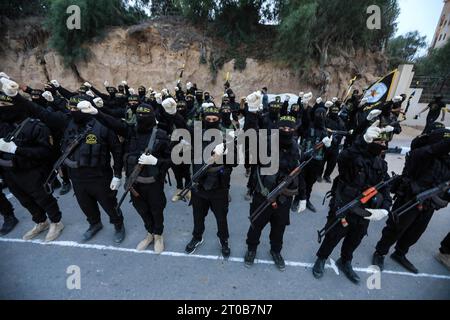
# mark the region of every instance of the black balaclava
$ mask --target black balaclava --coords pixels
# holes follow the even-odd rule
[[[178,101],[177,102],[177,113],[179,114],[184,118],[186,117],[187,113],[187,104],[185,100],[180,100]]]
[[[203,102],[203,92],[200,90],[196,90],[195,95],[195,96],[197,103],[201,105]]]
[[[368,144],[367,149],[370,155],[371,154],[373,156],[380,156],[383,152],[383,151],[387,150],[387,148],[385,144],[384,146],[373,142],[373,143]]]
[[[235,94],[233,92],[229,92],[231,93],[228,93],[228,96],[230,104],[235,104],[236,100]]]
[[[150,105],[146,104],[140,104],[136,110],[137,130],[140,133],[145,133],[149,132],[152,128],[156,126],[156,119],[155,114],[153,109]]]
[[[138,106],[140,102],[139,97],[138,95],[131,95],[128,97],[127,104],[128,108],[129,108],[135,113]]]
[[[224,126],[229,127],[230,127],[232,123],[231,120],[230,116],[231,114],[231,110],[229,106],[230,105],[223,105],[220,111],[221,115],[221,121]]]
[[[269,118],[273,120],[277,120],[279,118],[281,106],[282,105],[278,102],[273,103],[269,104]]]
[[[118,91],[115,87],[108,87],[106,88],[111,98],[115,98]]]
[[[42,106],[46,106],[47,102],[47,100],[46,99],[42,97],[43,92],[44,92],[43,90],[35,89],[31,91],[31,98],[33,102],[37,104]]]
[[[211,97],[209,92],[205,92],[204,95],[204,100],[205,102],[209,102],[211,101]]]
[[[70,111],[70,113],[73,119],[76,124],[81,125],[87,123],[92,117],[90,114],[82,113],[80,109],[76,111]],[[89,96],[82,95],[78,95],[70,98],[69,103],[69,107],[74,107],[76,108],[79,102],[84,101],[89,101],[92,103],[91,99],[86,98]]]
[[[314,127],[318,129],[324,128],[325,124],[325,119],[326,111],[324,108],[320,107],[319,107],[315,110],[314,115]]]
[[[192,109],[194,106],[194,96],[190,94],[187,94],[185,98],[187,109],[188,111],[192,110]]]
[[[138,95],[140,99],[141,99],[145,98],[146,92],[146,88],[144,86],[140,86],[138,89]]]
[[[218,108],[216,107],[207,107],[203,112],[203,128],[207,130],[208,129],[219,129],[220,127],[220,112]],[[216,116],[218,119],[218,121],[213,122],[209,122],[205,120],[207,116]]]
[[[23,120],[28,116],[27,109],[20,105],[14,105],[13,99],[0,91],[0,121],[8,123],[15,123],[19,122]]]
[[[334,106],[330,107],[328,117],[329,115],[329,118],[333,120],[337,120],[339,116],[339,112],[340,110],[338,106],[336,105],[332,105]]]
[[[123,93],[121,94],[125,94],[125,89],[124,84],[123,86],[122,84],[118,86],[118,92]]]
[[[292,117],[298,118],[298,117],[300,113],[300,108],[298,104],[293,104],[291,107],[289,114],[290,116],[294,116]]]
[[[288,132],[285,131],[280,129],[279,131],[280,139],[280,146],[283,147],[289,147],[292,145],[294,134],[294,130]],[[279,122],[278,125],[279,128],[284,127],[288,127],[292,129],[295,129],[296,124],[296,120],[295,117],[291,116],[284,116],[282,117],[281,117]]]

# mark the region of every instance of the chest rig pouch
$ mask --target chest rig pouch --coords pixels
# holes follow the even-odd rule
[[[97,167],[110,166],[110,160],[109,151],[107,145],[107,141],[108,129],[95,120],[92,120],[86,124],[91,127],[86,134],[84,138],[79,145],[69,157],[63,162],[69,167],[73,169],[85,167],[93,168]],[[85,128],[80,128],[75,122],[71,121],[66,131],[63,144],[63,150],[73,141],[74,141]]]

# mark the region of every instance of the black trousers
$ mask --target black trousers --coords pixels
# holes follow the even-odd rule
[[[450,231],[441,243],[440,252],[444,254],[450,254]]]
[[[327,259],[331,254],[334,249],[339,243],[344,238],[341,249],[341,258],[343,262],[352,261],[354,252],[358,247],[366,234],[369,224],[369,220],[363,218],[351,213],[345,218],[348,224],[345,228],[342,223],[338,223],[325,237],[316,255],[322,259]],[[330,224],[335,221],[335,217],[334,212],[330,212],[327,220],[327,224]]]
[[[417,207],[410,210],[401,216],[399,217],[399,221],[397,225],[393,221],[392,217],[389,217],[382,232],[382,236],[376,246],[377,252],[385,256],[388,253],[391,246],[396,243],[395,250],[401,254],[406,255],[408,252],[410,247],[418,241],[426,229],[431,219],[435,209],[427,208],[420,210]],[[399,198],[394,203],[392,210],[394,210],[406,202],[408,199]]]
[[[193,233],[193,237],[198,240],[202,239],[205,228],[205,220],[210,208],[216,219],[218,232],[217,233],[218,238],[223,241],[227,241],[229,237],[227,218],[229,201],[228,200],[228,194],[229,192],[226,188],[225,190],[215,191],[214,190],[206,192],[192,192],[191,202],[193,209],[194,228]]]
[[[304,177],[306,188],[306,199],[309,200],[314,185],[321,174],[321,173],[323,169],[323,161],[313,159],[304,169]]]
[[[2,217],[13,216],[14,214],[14,209],[10,201],[8,200],[3,192],[4,191],[0,191],[0,215],[4,216]]]
[[[44,222],[49,218],[52,223],[59,223],[62,215],[57,202],[53,196],[46,193],[43,187],[46,178],[46,174],[43,169],[31,169],[33,170],[19,171],[15,172],[8,170],[3,170],[3,179],[11,192],[25,209],[26,208],[31,214],[33,222],[37,224]]]
[[[271,228],[269,237],[272,251],[279,253],[281,252],[283,244],[283,239],[286,226],[289,224],[289,214],[292,201],[292,197],[288,197],[284,203],[278,205],[277,209],[275,209],[270,206],[263,211],[263,212],[248,230],[246,243],[247,243],[249,251],[256,251],[259,244],[262,231],[269,222],[271,227]],[[250,215],[264,202],[265,198],[260,193],[255,193],[253,200],[250,206]]]
[[[67,167],[64,165],[62,165],[60,170],[61,172],[61,178],[65,184],[70,183],[70,180]]]
[[[132,204],[142,218],[146,230],[149,233],[162,236],[164,228],[164,218],[163,214],[166,204],[166,198],[164,192],[164,183],[159,181],[151,184],[143,184],[139,183],[135,184],[134,188],[140,196],[136,197],[131,193]]]
[[[191,181],[190,165],[188,164],[179,164],[181,165],[176,165],[172,166],[172,170],[173,170],[176,181],[176,188],[179,189],[184,189],[184,187],[188,185]],[[183,180],[184,178],[184,182],[183,184]]]
[[[110,185],[111,179],[107,178],[102,179],[81,181],[79,180],[72,180],[75,195],[81,209],[86,216],[90,225],[101,222],[101,217],[98,203],[108,215],[110,219],[110,223],[119,226],[123,223],[123,217],[121,213],[116,210],[117,200],[116,196],[118,192],[110,190]]]
[[[325,150],[325,160],[326,166],[324,174],[325,177],[330,177],[334,170],[337,164],[337,161],[339,153],[339,147],[333,147],[333,146]]]

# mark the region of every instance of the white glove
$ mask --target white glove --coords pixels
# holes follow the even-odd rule
[[[95,97],[95,95],[91,90],[87,90],[89,91],[86,91],[86,95],[87,95],[93,98]]]
[[[373,110],[368,114],[367,119],[369,121],[371,121],[377,117],[382,113],[382,111],[378,109],[374,109],[376,110]]]
[[[368,143],[372,143],[374,139],[378,138],[379,137],[381,133],[381,129],[379,127],[378,129],[379,121],[380,120],[376,120],[366,131],[366,132],[363,137],[367,144]]]
[[[235,131],[233,130],[234,131],[229,130],[231,131],[227,131],[227,134],[230,138],[235,139],[236,135]]]
[[[43,98],[49,102],[53,102],[54,100],[52,93],[48,91],[45,91],[42,95]]]
[[[91,88],[92,86],[89,82],[85,82],[84,85],[85,86],[88,88]]]
[[[227,154],[228,153],[228,149],[226,149],[226,147],[224,143],[221,143],[216,146],[213,151],[215,155],[215,156],[220,157]]]
[[[328,100],[325,104],[325,106],[327,109],[331,107],[332,105],[333,107],[333,102],[329,101]]]
[[[127,91],[129,91],[130,95],[135,95],[135,90],[132,88],[131,88]]]
[[[116,177],[113,177],[113,178],[110,185],[110,189],[113,191],[114,191],[118,190],[121,184],[121,179]]]
[[[190,82],[189,81],[186,85],[186,87],[189,91],[192,87],[194,85]]]
[[[322,140],[322,141],[325,147],[327,148],[331,147],[332,142],[332,138],[326,137]]]
[[[109,82],[105,80],[104,82],[104,86],[107,87],[109,87]]]
[[[388,211],[384,209],[364,209],[367,211],[371,213],[371,215],[367,217],[364,217],[365,219],[373,221],[377,221],[381,220],[387,216],[388,215]]]
[[[59,88],[60,86],[59,82],[56,80],[52,80],[50,81],[55,88]]]
[[[125,80],[121,82],[122,85],[127,86],[127,84],[128,86],[127,81],[126,82]]]
[[[98,112],[98,110],[94,107],[92,105],[89,101],[82,101],[78,103],[77,108],[83,113],[87,114],[96,115]]]
[[[174,89],[177,93],[179,91],[179,87],[176,86]]]
[[[93,101],[96,107],[99,108],[103,108],[104,104],[104,102],[102,98],[98,97],[93,100]]]
[[[319,104],[323,101],[321,97],[319,97],[316,99],[316,103]]]
[[[17,145],[13,142],[5,142],[3,138],[1,138],[0,141],[0,151],[7,153],[14,154],[16,154],[15,153],[17,149]]]
[[[168,89],[165,88],[161,90],[161,93],[166,96],[169,94]]]
[[[297,213],[300,213],[306,210],[307,201],[305,200],[301,200],[299,203],[299,204],[298,208]]]
[[[162,104],[162,94],[160,93],[156,93],[155,96],[156,101],[158,104]]]
[[[150,155],[142,154],[139,159],[138,162],[139,164],[144,165],[156,165],[158,161],[159,160],[152,155]]]
[[[10,79],[10,78],[6,73],[2,72],[0,72],[0,78],[3,78]]]
[[[393,127],[389,125],[381,129],[382,133],[383,132],[389,133],[394,131],[394,127]]]
[[[13,97],[17,95],[19,90],[19,85],[15,82],[6,78],[0,78],[0,81],[2,85],[2,91],[8,96]]]

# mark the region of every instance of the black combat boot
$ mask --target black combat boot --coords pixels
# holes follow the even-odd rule
[[[297,213],[299,206],[299,200],[294,199],[294,200],[291,206],[291,212]]]
[[[407,259],[405,255],[402,254],[397,251],[395,251],[391,256],[392,259],[401,265],[406,269],[411,272],[417,274],[419,273],[418,269]]]
[[[55,190],[61,188],[61,183],[58,179],[54,179],[52,183],[52,189]]]
[[[248,250],[245,255],[244,260],[245,265],[248,269],[249,268],[254,264],[254,262],[256,255],[256,251]]]
[[[229,245],[227,240],[220,240],[221,247],[221,251],[223,256],[225,259],[229,258],[229,257],[231,253],[231,249],[230,251]]]
[[[344,273],[349,280],[356,284],[359,284],[360,280],[360,277],[355,273],[353,269],[350,261],[343,262],[341,258],[339,258],[336,262],[337,267]]]
[[[195,253],[194,252],[198,246],[200,246],[203,242],[203,238],[199,240],[200,239],[193,238],[192,239],[187,245],[185,249],[185,252],[189,254]]]
[[[64,182],[64,180],[61,188],[61,189],[59,193],[60,195],[64,195],[70,192],[71,188],[71,183],[69,182]]]
[[[285,262],[283,258],[280,253],[276,252],[275,252],[271,250],[270,253],[272,256],[274,262],[276,266],[280,271],[284,271],[285,269]]]
[[[94,224],[90,225],[90,226],[87,231],[83,234],[83,241],[88,241],[94,237],[103,227],[102,223],[101,222]]]
[[[375,251],[372,258],[372,264],[378,266],[381,272],[384,268],[384,256],[379,253],[377,252],[379,251]]]
[[[14,215],[9,215],[5,217],[4,218],[4,222],[1,229],[0,230],[0,235],[2,236],[6,235],[12,231],[19,221]]]
[[[317,211],[315,207],[310,201],[311,200],[307,200],[307,209],[308,209],[313,212],[316,213]]]
[[[313,275],[316,279],[320,279],[323,275],[326,261],[326,259],[317,258],[317,259],[312,269]]]
[[[125,229],[123,223],[119,223],[121,224],[115,225],[114,242],[118,244],[119,244],[124,241],[125,235]]]

